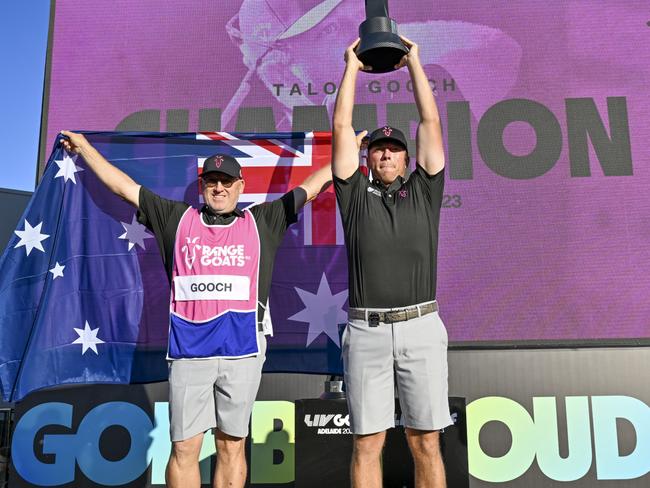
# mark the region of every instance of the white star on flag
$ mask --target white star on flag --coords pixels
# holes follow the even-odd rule
[[[49,270],[49,272],[53,274],[53,278],[51,279],[55,280],[58,277],[62,277],[64,276],[63,271],[66,265],[62,265],[57,262],[56,261],[55,266],[55,267]]]
[[[138,245],[145,250],[144,239],[153,238],[153,236],[147,232],[145,227],[137,221],[136,215],[134,213],[131,224],[121,222],[122,225],[126,232],[118,237],[121,239],[125,239],[129,241],[128,250],[131,250],[136,243]]]
[[[65,182],[71,179],[74,184],[76,184],[75,172],[83,171],[83,168],[76,166],[75,163],[77,156],[72,157],[65,151],[63,160],[55,160],[54,162],[59,166],[59,170],[56,174],[54,178],[63,177]]]
[[[340,343],[338,329],[338,324],[347,322],[347,315],[343,308],[344,303],[347,300],[348,292],[347,288],[333,296],[325,274],[323,272],[317,293],[313,294],[309,292],[296,287],[295,289],[305,306],[305,308],[287,319],[291,320],[305,322],[309,323],[309,329],[306,343],[306,347],[310,345],[321,333],[325,333],[340,349]]]
[[[34,227],[25,219],[25,225],[23,231],[17,230],[13,232],[20,238],[19,242],[13,247],[16,248],[25,246],[27,257],[34,248],[44,252],[42,241],[50,237],[49,235],[40,233],[43,222],[41,222]]]
[[[82,344],[82,356],[89,349],[91,349],[98,355],[97,345],[105,342],[97,337],[97,335],[99,328],[91,329],[87,321],[86,320],[84,329],[74,328],[75,332],[80,336],[71,344]]]

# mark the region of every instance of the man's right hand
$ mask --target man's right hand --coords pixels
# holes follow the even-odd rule
[[[80,154],[83,148],[90,146],[90,144],[87,140],[83,134],[80,134],[69,131],[64,130],[60,133],[65,137],[62,140],[62,144],[65,150],[71,153]]]
[[[344,59],[347,66],[355,68],[359,70],[365,70],[367,69],[359,59],[356,54],[356,49],[360,43],[360,38],[357,38],[346,50],[344,55]]]
[[[70,153],[81,155],[86,162],[88,166],[107,187],[112,192],[128,202],[132,205],[137,208],[139,204],[139,197],[140,185],[134,181],[125,173],[108,162],[90,143],[83,134],[63,130],[61,133],[64,137],[62,141],[63,148]]]

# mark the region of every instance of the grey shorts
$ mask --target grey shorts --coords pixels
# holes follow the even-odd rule
[[[250,416],[259,386],[266,350],[266,337],[259,332],[259,341],[261,353],[256,356],[238,359],[215,359],[175,360],[170,362],[169,373],[169,398],[170,432],[172,441],[185,440],[215,427],[229,435],[242,438],[247,436]]]
[[[376,327],[370,327],[367,321],[354,319],[349,320],[342,337],[342,348],[347,399],[352,432],[356,434],[370,434],[383,431],[395,426],[395,384],[398,391],[404,426],[414,429],[429,431],[440,430],[452,424],[448,403],[447,334],[445,327],[437,312],[429,314],[406,321],[391,323],[381,323]],[[389,309],[370,309],[383,312]]]

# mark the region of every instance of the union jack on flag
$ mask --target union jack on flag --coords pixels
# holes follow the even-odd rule
[[[324,166],[331,165],[331,132],[290,133],[288,138],[283,134],[267,134],[239,135],[223,132],[202,132],[197,134],[197,140],[219,141],[218,150],[235,157],[242,167],[243,177],[246,183],[241,202],[245,204],[259,203],[275,199],[302,183],[310,174]],[[342,226],[332,186],[304,209],[304,245],[343,245],[344,241]],[[199,158],[197,162],[200,170],[205,158]]]

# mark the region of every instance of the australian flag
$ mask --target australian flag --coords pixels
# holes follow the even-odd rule
[[[140,383],[167,380],[166,348],[168,332],[169,286],[155,239],[136,219],[136,209],[111,193],[86,165],[81,157],[65,152],[58,137],[40,183],[0,260],[0,387],[4,401],[18,401],[33,390],[54,385],[74,383]],[[265,371],[341,374],[339,326],[346,321],[347,293],[347,272],[341,225],[332,188],[304,208],[297,223],[291,226],[276,257],[270,300],[274,336],[270,338]],[[204,159],[217,152],[233,155],[241,163],[246,184],[240,203],[242,207],[274,199],[300,184],[308,175],[330,162],[330,133],[281,133],[257,134],[203,133],[199,134],[86,132],[86,137],[110,162],[162,197],[201,205],[197,174]]]

